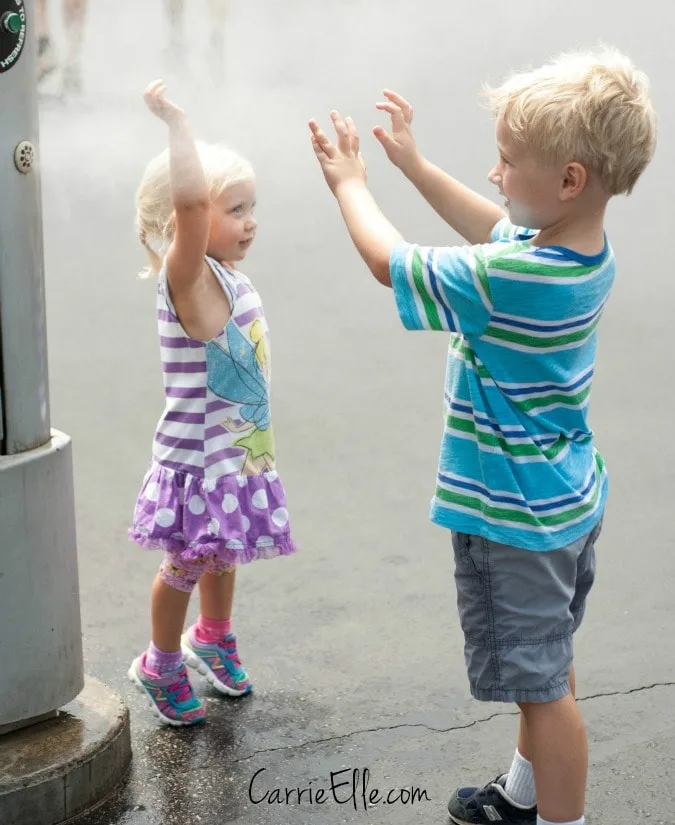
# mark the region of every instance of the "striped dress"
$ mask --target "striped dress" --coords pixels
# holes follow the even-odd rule
[[[587,419],[596,352],[598,326],[614,280],[614,257],[609,243],[597,256],[584,256],[562,247],[539,247],[532,243],[535,232],[513,226],[505,218],[495,226],[492,243],[470,247],[426,248],[401,243],[392,254],[391,277],[400,317],[408,330],[438,330],[450,334],[445,386],[444,430],[430,519],[441,526],[512,546],[545,551],[565,546],[590,532],[602,516],[607,494],[607,474]]]
[[[165,268],[160,272],[157,295],[157,315],[166,404],[154,437],[153,456],[138,496],[130,538],[144,548],[161,549],[182,555],[186,560],[215,555],[230,565],[292,553],[295,549],[291,534],[285,491],[275,467],[275,454],[269,402],[269,333],[259,295],[245,275],[228,270],[208,257],[207,262],[228,298],[233,312],[221,333],[207,343],[189,338],[178,318],[169,295]]]

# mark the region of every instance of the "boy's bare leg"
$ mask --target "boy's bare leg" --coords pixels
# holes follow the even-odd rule
[[[65,21],[67,26],[77,22],[83,22],[86,16],[87,6],[88,5],[87,0],[64,0],[64,7],[63,11]]]
[[[570,693],[561,699],[548,703],[523,703],[519,705],[524,721],[523,740],[518,742],[527,750],[522,755],[531,760],[535,779],[538,812],[542,818],[555,822],[571,822],[581,818],[584,812],[588,762],[587,741],[585,728],[574,696]]]
[[[38,82],[55,69],[57,64],[53,46],[50,27],[46,0],[36,0],[35,8],[37,43],[37,64]]]
[[[211,19],[213,26],[222,29],[225,23],[229,4],[229,0],[208,0]]]
[[[521,711],[519,721],[518,750],[523,758],[531,762],[531,756],[528,738],[526,718]],[[576,697],[575,673],[573,665],[569,675],[570,691],[572,696]]]
[[[184,23],[185,13],[185,0],[164,0],[164,6],[169,32],[169,40],[168,45],[165,51],[165,58],[170,64],[169,68],[173,68],[177,64],[181,65],[184,61],[185,41]]]
[[[184,0],[164,0],[164,5],[170,31],[171,38],[177,37],[183,30],[184,20],[185,4]]]
[[[49,24],[47,15],[46,0],[36,0],[35,6],[36,28],[37,38],[45,37],[49,37]]]
[[[224,70],[225,23],[226,22],[229,0],[208,0],[211,32],[210,38],[211,56],[213,63],[212,69],[217,79],[219,78]]]
[[[82,89],[81,68],[81,57],[87,8],[87,0],[63,0],[63,11],[67,42],[67,49],[63,80],[64,92],[71,93],[80,93]]]

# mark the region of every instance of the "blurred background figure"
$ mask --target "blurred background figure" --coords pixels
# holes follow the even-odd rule
[[[62,60],[62,90],[64,94],[79,94],[82,90],[81,67],[81,55],[87,6],[87,0],[62,0],[63,19],[66,37],[65,55]],[[38,43],[38,84],[59,67],[48,11],[48,0],[36,0],[36,23]]]
[[[168,69],[181,69],[185,67],[185,59],[187,50],[186,31],[186,0],[164,0],[164,6],[169,28],[169,44],[165,52],[165,57]],[[219,75],[224,69],[224,49],[225,27],[229,0],[206,0],[209,16],[209,52],[207,56],[213,72]],[[190,26],[192,34],[201,27]]]

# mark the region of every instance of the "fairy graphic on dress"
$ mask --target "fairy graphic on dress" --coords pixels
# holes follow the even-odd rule
[[[266,375],[269,363],[268,346],[263,323],[256,319],[249,330],[252,345],[233,322],[228,323],[226,331],[228,351],[214,341],[207,343],[206,358],[209,388],[223,400],[240,404],[239,415],[243,423],[238,424],[230,417],[221,422],[223,427],[234,433],[249,433],[245,437],[238,439],[233,446],[243,448],[246,456],[242,471],[243,475],[257,475],[274,468],[274,443],[270,417]]]

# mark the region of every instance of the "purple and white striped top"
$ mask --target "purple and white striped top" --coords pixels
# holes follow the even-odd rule
[[[230,301],[233,314],[224,329],[212,341],[204,342],[190,338],[181,325],[170,298],[165,266],[160,273],[157,296],[157,313],[166,405],[157,427],[153,449],[154,460],[168,469],[189,473],[207,480],[230,475],[247,475],[273,470],[274,460],[268,396],[270,375],[269,354],[269,333],[260,297],[247,277],[238,272],[228,270],[208,257],[208,263]],[[261,454],[265,456],[263,463],[255,465]]]

